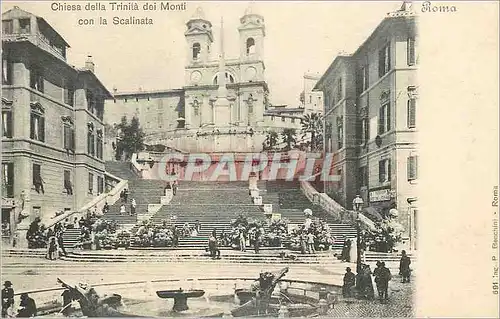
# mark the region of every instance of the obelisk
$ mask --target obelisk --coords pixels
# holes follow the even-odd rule
[[[223,22],[223,18],[221,18],[220,48],[219,63],[218,82],[218,86],[217,99],[214,104],[215,112],[214,124],[218,127],[225,126],[229,126],[230,120],[230,102],[228,99],[228,94],[226,86],[226,72],[225,61],[223,31],[224,33]]]

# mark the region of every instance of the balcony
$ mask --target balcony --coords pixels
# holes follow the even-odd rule
[[[65,50],[64,48],[59,48],[52,44],[50,42],[46,37],[41,34],[2,34],[2,43],[9,42],[17,42],[28,41],[47,52],[60,59],[63,61],[66,61]]]

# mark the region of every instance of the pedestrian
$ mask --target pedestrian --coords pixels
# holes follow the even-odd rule
[[[27,293],[22,293],[20,297],[21,301],[20,302],[20,308],[18,311],[17,317],[36,317],[37,311],[36,305],[34,300],[33,299],[29,297]]]
[[[346,271],[346,272],[344,276],[343,281],[342,293],[343,297],[351,297],[352,295],[352,290],[355,285],[355,275],[351,272],[351,268],[347,266]]]
[[[61,231],[56,234],[57,241],[59,248],[64,256],[68,256],[67,255],[64,245],[64,243],[63,234],[65,234]]]
[[[361,280],[360,286],[361,290],[361,297],[362,297],[369,300],[373,300],[374,298],[374,289],[371,274],[372,276],[372,273],[369,265],[363,264],[362,263],[361,270],[361,274],[360,278]]]
[[[173,233],[172,235],[173,247],[178,247],[179,233],[179,232],[176,225],[174,225]]]
[[[47,255],[47,259],[52,260],[57,259],[57,249],[58,251],[56,239],[55,237],[51,237],[49,241]]]
[[[244,252],[246,251],[246,240],[244,232],[244,229],[240,229],[239,238],[240,250]]]
[[[128,200],[128,198],[129,192],[127,188],[125,188],[124,191],[124,201],[127,202]]]
[[[131,211],[130,215],[135,215],[136,211],[136,204],[137,206],[136,201],[134,197],[131,202]]]
[[[120,213],[118,214],[123,215],[126,213],[126,208],[124,204],[123,203],[120,207]]]
[[[105,214],[109,212],[109,205],[106,201],[103,207],[103,214]]]
[[[120,193],[120,198],[123,203],[124,200],[124,191],[123,189]]]
[[[301,250],[301,254],[306,254],[307,250],[307,239],[304,228],[303,230],[302,228],[301,234],[300,232],[299,238]]]
[[[214,259],[216,259],[214,258],[220,259],[220,251],[218,247],[218,243],[217,241],[216,234],[215,230],[214,230],[209,238],[209,247],[210,257]]]
[[[260,250],[261,238],[260,229],[256,229],[255,233],[254,248],[255,253],[258,254]]]
[[[178,184],[177,186],[177,181],[174,181],[172,187],[173,194],[174,196],[176,195]]]
[[[14,304],[14,290],[13,290],[11,281],[5,281],[4,284],[4,288],[3,288],[1,293],[2,297],[2,311],[1,313],[2,317],[9,317],[12,312],[12,307]]]
[[[402,250],[402,256],[400,262],[399,273],[402,277],[402,283],[410,283],[410,279],[411,271],[410,267],[411,261],[409,257],[407,255],[405,250]]]
[[[350,262],[350,255],[351,245],[351,241],[350,239],[346,239],[344,242],[344,244],[342,250],[341,260],[345,262]]]
[[[377,263],[378,267],[377,271],[374,271],[375,276],[376,276],[375,280],[380,301],[383,302],[388,300],[388,284],[392,277],[389,269],[385,267],[385,263],[383,262],[379,262]]]
[[[307,235],[307,243],[308,253],[311,254],[315,253],[314,241],[315,237],[312,231],[308,231],[310,232]]]

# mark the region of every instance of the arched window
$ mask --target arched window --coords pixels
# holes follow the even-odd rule
[[[194,43],[192,49],[192,54],[193,60],[197,60],[199,58],[201,51],[201,45],[198,43]]]
[[[235,83],[235,79],[233,75],[228,72],[225,72],[226,83]],[[219,75],[217,74],[214,79],[213,84],[217,85],[218,83],[218,77]]]
[[[248,38],[246,42],[246,51],[247,55],[256,53],[255,52],[255,40],[252,38]]]

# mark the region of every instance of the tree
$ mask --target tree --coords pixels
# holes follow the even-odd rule
[[[317,151],[322,148],[323,130],[322,115],[318,113],[311,113],[306,115],[301,119],[302,131],[304,136],[310,133],[310,143],[309,143],[311,151]]]
[[[265,150],[273,150],[276,146],[278,144],[278,140],[279,136],[277,132],[273,131],[269,132],[263,144],[264,151]]]
[[[140,125],[139,121],[137,117],[133,117],[130,123],[127,122],[126,116],[122,116],[121,123],[116,126],[119,131],[119,137],[117,142],[116,153],[116,159],[121,159],[124,155],[126,160],[130,159],[133,153],[141,152],[144,148],[144,139],[145,135]]]
[[[282,135],[282,139],[283,141],[286,145],[285,151],[289,151],[290,150],[295,146],[296,142],[296,130],[293,128],[285,128],[281,134]]]

